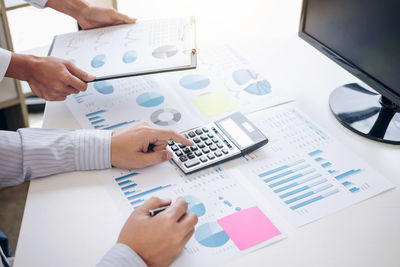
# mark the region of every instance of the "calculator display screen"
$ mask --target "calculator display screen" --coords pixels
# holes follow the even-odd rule
[[[230,136],[234,138],[237,143],[243,148],[248,147],[254,144],[253,140],[247,135],[245,131],[244,131],[239,127],[235,121],[230,118],[224,120],[219,122],[220,126],[224,128],[229,134]]]

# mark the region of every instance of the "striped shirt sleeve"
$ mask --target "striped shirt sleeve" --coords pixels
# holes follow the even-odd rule
[[[11,60],[12,54],[10,51],[0,48],[0,82],[1,82],[5,75],[9,66]]]
[[[85,170],[102,169],[111,167],[111,131],[97,130],[67,130],[45,129],[20,129],[16,132],[6,131],[0,131],[0,185],[7,186],[19,184],[27,180],[58,173]]]
[[[96,267],[145,267],[147,266],[137,253],[128,246],[121,243],[116,243],[112,248],[101,260]]]

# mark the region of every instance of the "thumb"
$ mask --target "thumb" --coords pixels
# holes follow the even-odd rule
[[[150,199],[145,202],[139,207],[138,206],[137,211],[142,212],[148,214],[149,210],[155,209],[161,207],[166,206],[171,204],[171,199],[161,199],[157,197],[151,197]]]
[[[166,161],[172,158],[173,155],[172,152],[165,150],[160,150],[162,151],[158,151],[146,153],[142,153],[141,157],[143,162],[144,167],[145,167],[159,163]]]
[[[77,67],[73,64],[69,62],[66,65],[67,69],[75,76],[82,80],[87,82],[92,81],[96,78],[94,75],[91,75],[89,74]]]

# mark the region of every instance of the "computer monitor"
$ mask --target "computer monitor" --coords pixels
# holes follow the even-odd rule
[[[361,135],[374,140],[395,144],[400,144],[400,15],[400,0],[303,0],[302,12],[299,33],[300,37],[351,73],[368,86],[356,83],[344,85],[337,88],[331,93],[329,102],[332,111],[336,117],[344,126]]]

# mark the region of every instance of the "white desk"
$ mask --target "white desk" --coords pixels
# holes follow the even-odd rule
[[[15,266],[93,266],[115,242],[124,219],[94,172],[81,172],[57,175],[32,181],[30,186],[16,254]],[[400,266],[400,189],[395,189],[353,206],[298,229],[288,228],[287,239],[227,263],[226,266],[390,266]],[[283,38],[279,40],[251,41],[244,41],[238,46],[243,54],[254,61],[258,67],[266,73],[277,72],[283,73],[285,88],[291,89],[297,98],[295,105],[306,113],[321,126],[351,149],[395,184],[400,187],[400,152],[399,147],[373,142],[357,135],[342,127],[330,113],[328,105],[328,96],[334,87],[357,80],[299,39],[293,36],[294,30],[291,34],[293,38]],[[47,103],[43,127],[58,128],[79,128],[79,126],[63,103]],[[245,2],[262,5],[262,1],[250,0]],[[161,1],[148,1],[158,3],[162,5]],[[261,8],[255,4],[254,9]]]

